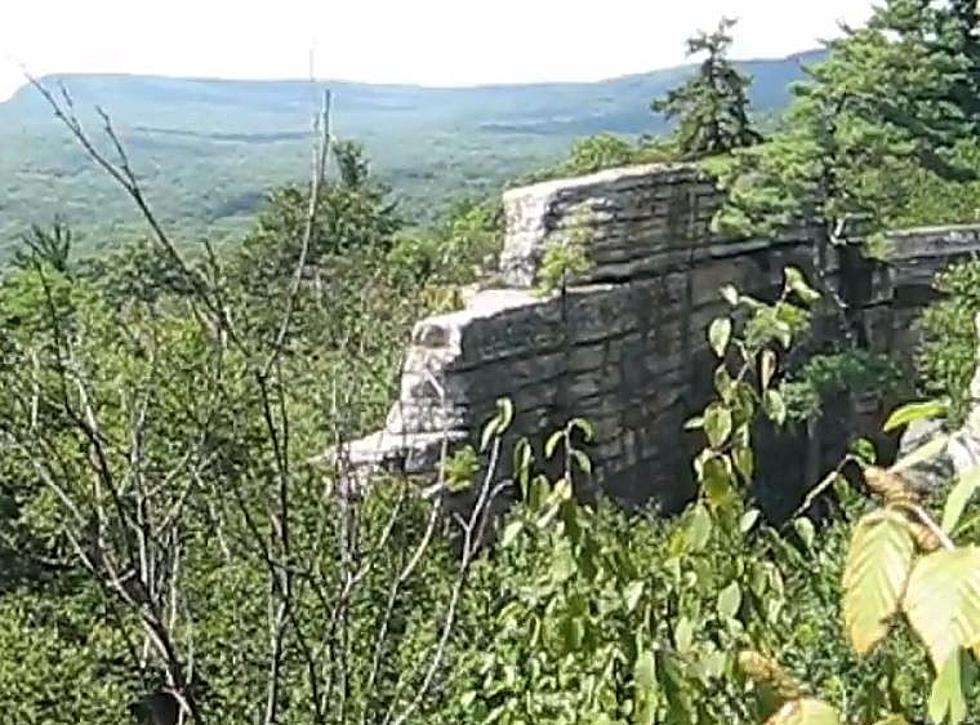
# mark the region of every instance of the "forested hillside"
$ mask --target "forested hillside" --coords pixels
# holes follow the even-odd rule
[[[409,221],[431,222],[458,196],[481,196],[510,180],[560,158],[574,139],[603,131],[632,135],[664,132],[665,122],[648,110],[648,102],[693,72],[690,66],[597,82],[445,89],[328,82],[334,93],[336,134],[364,142],[380,179],[393,187]],[[317,106],[316,94],[305,81],[240,82],[124,76],[72,76],[45,82],[63,81],[84,113],[98,103],[110,111],[120,134],[138,162],[137,169],[157,202],[160,216],[190,238],[242,230],[269,188],[302,179],[307,172],[311,109]],[[118,246],[120,225],[132,225],[136,217],[58,128],[41,98],[27,86],[0,107],[0,252],[31,223],[45,223],[58,211],[84,236],[79,245],[90,250]],[[820,56],[818,51],[782,60],[746,62],[743,67],[756,78],[752,94],[759,112],[768,112],[786,105],[789,83],[801,77],[800,63]],[[88,125],[98,128],[98,119],[87,115]]]

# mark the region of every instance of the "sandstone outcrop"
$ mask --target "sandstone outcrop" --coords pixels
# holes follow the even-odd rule
[[[590,452],[594,461],[594,485],[626,503],[656,499],[671,507],[688,495],[690,442],[682,431],[683,423],[710,395],[711,359],[704,330],[711,319],[726,308],[718,290],[726,283],[763,298],[778,293],[785,265],[795,265],[811,275],[819,258],[823,277],[837,279],[867,344],[883,350],[909,350],[914,343],[913,319],[929,296],[932,275],[952,259],[980,251],[980,228],[966,227],[904,231],[892,234],[888,262],[871,262],[855,255],[815,254],[813,238],[804,229],[786,233],[775,239],[731,239],[712,233],[711,222],[724,198],[708,176],[691,165],[653,165],[617,169],[579,178],[552,181],[507,192],[504,197],[507,231],[499,271],[507,287],[478,292],[461,311],[423,319],[416,324],[408,347],[398,394],[383,430],[349,445],[350,462],[364,471],[395,469],[411,473],[433,472],[443,451],[475,437],[500,396],[510,397],[517,415],[511,432],[537,441],[575,415],[590,419],[598,434]],[[585,237],[590,269],[569,284],[565,294],[542,295],[535,287],[546,250],[574,233]]]

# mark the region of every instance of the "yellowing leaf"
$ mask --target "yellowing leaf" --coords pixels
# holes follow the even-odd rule
[[[862,518],[855,528],[850,545],[843,578],[843,613],[846,636],[857,654],[866,654],[888,631],[887,620],[896,613],[911,568],[915,545],[905,518],[900,512],[890,509],[880,509]]]
[[[937,551],[922,557],[917,561],[908,580],[902,606],[911,625],[926,646],[936,671],[940,671],[960,648],[969,648],[980,641],[980,547],[971,546],[958,549]]]
[[[841,721],[838,714],[834,708],[819,700],[807,698],[794,700],[786,703],[771,717],[766,721],[766,725],[840,725]]]
[[[928,704],[929,715],[934,723],[944,723],[948,717],[949,722],[954,724],[962,722],[966,716],[966,704],[962,688],[960,655],[957,651],[939,671],[932,687]]]

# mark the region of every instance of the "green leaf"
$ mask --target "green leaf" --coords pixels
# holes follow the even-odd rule
[[[794,293],[805,303],[810,304],[820,299],[820,294],[807,285],[804,276],[797,267],[788,266],[784,269],[785,285],[785,289]]]
[[[633,612],[636,608],[643,593],[644,587],[644,582],[638,580],[628,584],[623,594],[627,612]]]
[[[698,430],[704,427],[704,416],[695,416],[686,421],[684,425],[684,430]]]
[[[723,359],[731,337],[732,329],[732,321],[728,318],[717,318],[709,325],[708,337],[710,345],[716,356]]]
[[[722,446],[728,438],[731,433],[733,423],[731,411],[727,408],[718,404],[713,404],[706,410],[704,418],[704,431],[710,445],[714,448],[718,448]]]
[[[739,304],[739,294],[737,290],[734,286],[729,284],[724,286],[720,289],[720,293],[723,299],[730,305],[734,307]]]
[[[874,443],[867,438],[858,438],[851,443],[848,448],[849,453],[855,457],[861,462],[868,465],[874,465],[877,460],[877,452]]]
[[[958,476],[955,484],[949,494],[945,503],[941,527],[946,533],[951,534],[956,527],[969,501],[973,496],[980,485],[980,467],[974,467],[962,475]]]
[[[485,451],[487,450],[492,439],[498,434],[499,424],[499,419],[495,416],[487,422],[483,429],[481,437],[481,451]]]
[[[509,428],[513,420],[514,410],[512,401],[508,398],[501,398],[496,401],[497,410],[497,414],[500,421],[498,429],[502,432]]]
[[[763,394],[762,402],[763,408],[770,420],[779,425],[785,423],[787,412],[786,405],[781,395],[778,391],[771,389],[767,389]]]
[[[932,400],[930,401],[907,403],[892,412],[882,428],[886,433],[917,420],[934,418],[944,416],[948,410],[948,400]]]
[[[704,493],[710,501],[717,503],[724,501],[732,492],[733,481],[731,463],[727,456],[722,455],[711,458],[705,461],[703,466],[702,481]]]
[[[834,708],[819,700],[805,698],[791,701],[786,703],[770,718],[766,721],[765,725],[842,725],[839,716]]]
[[[747,483],[751,482],[754,472],[755,461],[752,449],[748,447],[740,446],[732,449],[731,456],[736,469]]]
[[[544,450],[545,458],[549,459],[553,458],[558,445],[564,439],[564,432],[562,429],[551,434],[545,444]]]
[[[851,646],[860,655],[867,653],[887,634],[889,620],[898,610],[903,591],[911,569],[915,546],[907,521],[900,512],[890,509],[880,509],[863,517],[856,526],[850,544],[843,577],[843,615],[845,631]]]
[[[580,617],[569,617],[562,618],[560,631],[565,649],[565,652],[573,652],[577,650],[581,647],[584,637],[584,623]]]
[[[576,428],[581,431],[585,442],[592,442],[595,438],[595,430],[591,423],[587,420],[580,417],[571,419],[568,423],[568,428],[570,432]]]
[[[808,549],[812,549],[815,538],[815,528],[812,521],[808,518],[804,517],[799,517],[794,520],[793,524],[796,532],[804,544]]]
[[[690,517],[685,528],[685,541],[692,552],[702,551],[709,541],[712,529],[712,519],[710,514],[702,504],[697,504],[692,510]]]
[[[933,683],[928,703],[928,711],[931,720],[936,723],[943,723],[947,719],[954,725],[963,721],[967,713],[967,708],[963,692],[961,677],[961,658],[959,652],[951,656],[938,672],[937,676]]]
[[[717,605],[719,616],[723,619],[734,619],[738,613],[741,603],[741,591],[738,583],[733,581],[719,594]]]
[[[980,642],[980,547],[968,546],[957,549],[936,551],[920,558],[916,563],[909,578],[902,604],[903,609],[912,627],[926,646],[934,666],[938,672],[960,648],[968,648]]]
[[[777,360],[775,352],[767,348],[761,353],[760,372],[760,382],[762,390],[767,390],[775,373],[777,365]]]
[[[581,471],[590,476],[592,472],[592,463],[589,457],[582,451],[574,448],[571,452],[571,456],[578,465]]]
[[[678,620],[674,629],[674,639],[677,650],[680,654],[687,654],[691,649],[693,641],[694,628],[692,622],[686,617],[682,616]]]
[[[635,725],[655,725],[657,713],[657,700],[656,696],[658,688],[656,660],[655,654],[648,650],[643,650],[638,656],[634,668],[633,678],[634,682],[636,707],[631,722]]]
[[[742,533],[747,533],[752,529],[759,518],[760,514],[759,510],[754,508],[745,512],[742,516],[740,520],[739,528]]]
[[[634,682],[637,687],[648,691],[655,690],[657,686],[656,671],[656,659],[654,653],[648,650],[645,650],[638,655],[634,669]]]
[[[516,519],[507,523],[504,528],[500,540],[501,546],[506,547],[510,545],[516,538],[523,528],[523,521]]]

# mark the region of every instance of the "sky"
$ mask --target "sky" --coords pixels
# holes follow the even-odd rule
[[[0,0],[0,101],[23,83],[22,66],[35,75],[72,72],[108,72],[227,78],[309,78],[311,47],[316,78],[447,86],[544,81],[593,80],[667,67],[684,62],[684,41],[695,29],[712,27],[723,14],[738,18],[734,57],[778,57],[817,46],[819,39],[836,36],[838,21],[860,24],[870,12],[869,0],[169,0]]]

